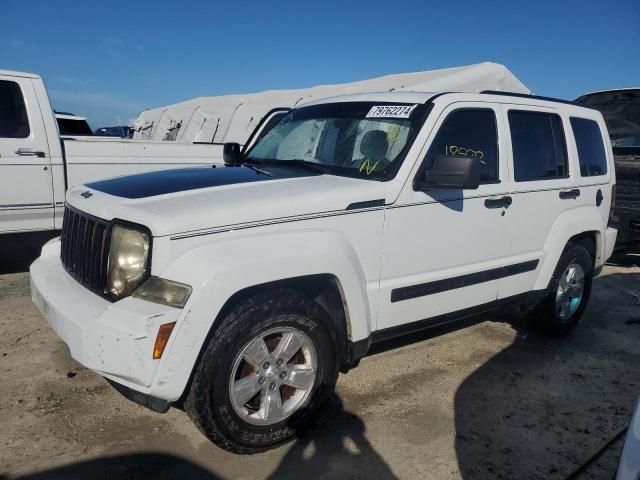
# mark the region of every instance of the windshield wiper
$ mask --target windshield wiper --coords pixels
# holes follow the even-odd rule
[[[243,164],[242,165],[247,167],[257,172],[258,173],[273,177],[273,175],[267,171],[262,169],[258,167],[259,163],[255,162],[243,162]]]
[[[285,166],[301,168],[312,171],[325,174],[331,174],[332,170],[328,167],[315,162],[300,159],[282,160],[266,160],[258,161],[254,159],[249,160],[252,164],[266,165]]]

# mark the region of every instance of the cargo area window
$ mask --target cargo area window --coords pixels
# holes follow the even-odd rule
[[[450,156],[472,156],[478,158],[480,162],[480,183],[499,183],[498,166],[498,141],[495,112],[490,109],[461,109],[450,113],[441,126],[425,157],[421,170],[427,170],[431,169],[436,158],[441,155]]]
[[[579,160],[581,176],[585,177],[605,175],[607,172],[607,160],[601,131],[598,123],[592,120],[581,118],[571,117],[570,122],[574,134]]]
[[[5,138],[25,138],[29,136],[30,130],[26,109],[22,93],[19,86],[16,82],[0,80],[0,137]]]
[[[515,180],[519,182],[567,178],[569,174],[565,138],[561,120],[558,115],[541,112],[513,111],[508,112],[508,117],[511,134]]]

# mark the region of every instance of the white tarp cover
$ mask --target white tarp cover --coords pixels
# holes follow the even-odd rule
[[[280,107],[290,108],[309,101],[343,94],[394,91],[435,92],[453,91],[462,92],[477,92],[488,90],[530,94],[530,90],[503,65],[490,62],[485,62],[473,65],[413,73],[396,74],[343,84],[315,86],[311,88],[267,91],[258,93],[209,97],[201,97],[183,102],[142,112],[134,124],[134,138],[160,140],[170,140],[189,143],[198,142],[214,143],[233,142],[244,144],[255,127],[270,110]]]

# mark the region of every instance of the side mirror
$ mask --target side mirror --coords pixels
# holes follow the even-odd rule
[[[423,177],[416,182],[415,187],[416,190],[446,189],[478,189],[480,182],[480,163],[479,159],[475,157],[457,156],[451,156],[439,155],[435,160],[432,169],[424,171]]]
[[[241,164],[243,160],[239,143],[233,142],[229,142],[224,144],[223,149],[223,158],[225,165],[237,166]]]

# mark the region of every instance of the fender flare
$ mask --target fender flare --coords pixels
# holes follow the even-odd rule
[[[347,330],[352,341],[369,338],[372,328],[372,311],[365,273],[357,253],[351,244],[337,231],[301,231],[297,232],[255,234],[214,242],[189,250],[172,263],[163,273],[162,277],[192,285],[193,293],[186,306],[184,314],[177,323],[156,375],[155,384],[159,397],[177,399],[183,394],[204,344],[215,324],[223,307],[234,294],[243,290],[276,281],[316,275],[330,275],[336,278],[347,310]]]
[[[543,249],[544,255],[538,276],[533,290],[542,290],[547,288],[560,257],[571,238],[586,232],[594,232],[596,241],[596,251],[595,268],[600,267],[604,261],[603,223],[603,219],[599,211],[592,206],[583,206],[563,212],[555,221],[551,228]]]

